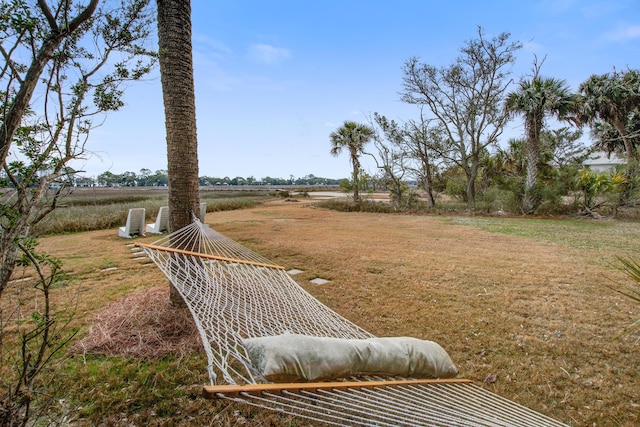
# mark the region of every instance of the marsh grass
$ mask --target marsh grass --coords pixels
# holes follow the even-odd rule
[[[166,194],[158,194],[157,192],[126,194],[128,189],[122,189],[122,194],[115,194],[111,191],[102,196],[99,192],[88,190],[79,195],[77,191],[70,196],[63,199],[60,207],[50,214],[35,228],[34,232],[40,235],[45,235],[105,229],[125,225],[129,209],[141,207],[146,209],[147,222],[153,222],[161,206],[166,206],[168,202]],[[263,193],[202,191],[200,200],[207,203],[207,212],[215,212],[227,210],[241,209],[255,206],[268,197]]]

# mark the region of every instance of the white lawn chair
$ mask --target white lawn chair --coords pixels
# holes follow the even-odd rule
[[[118,234],[121,237],[127,238],[131,238],[135,235],[144,235],[145,221],[145,208],[133,208],[129,210],[128,215],[125,227],[119,227]]]
[[[160,207],[155,223],[146,225],[146,232],[153,234],[161,234],[167,230],[168,220],[169,214],[169,210],[168,206]]]
[[[201,202],[200,205],[200,212],[199,219],[201,223],[204,223],[206,214],[206,202]]]

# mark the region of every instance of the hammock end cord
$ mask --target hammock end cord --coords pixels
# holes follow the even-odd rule
[[[192,218],[192,222],[196,223],[197,224],[201,227],[202,227],[203,223],[193,210],[190,210],[190,213]],[[204,218],[203,219],[204,221]]]

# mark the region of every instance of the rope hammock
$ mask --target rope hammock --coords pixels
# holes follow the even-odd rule
[[[322,304],[297,284],[283,268],[196,220],[193,223],[150,244],[138,244],[163,272],[182,296],[193,316],[208,358],[208,369],[211,385],[204,387],[205,397],[221,398],[298,416],[330,425],[387,426],[564,426],[564,424],[461,379],[419,379],[395,376],[362,375],[329,382],[271,383],[253,363],[245,344],[249,338],[299,334],[308,337],[328,337],[352,340],[372,340],[374,336]]]

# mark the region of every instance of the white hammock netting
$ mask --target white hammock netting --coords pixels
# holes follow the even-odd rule
[[[271,385],[252,364],[243,346],[243,338],[275,336],[288,333],[319,337],[366,339],[374,336],[328,308],[299,286],[283,268],[195,220],[191,225],[170,234],[149,245],[139,244],[146,254],[165,274],[184,299],[193,316],[208,358],[208,370],[212,386],[205,387],[205,394],[299,416],[332,425],[383,426],[564,426],[564,424],[483,389],[466,380],[436,380],[408,381],[404,378],[363,377],[346,379],[339,383],[292,384]],[[382,381],[398,381],[389,384]],[[227,385],[213,386],[222,382]]]

